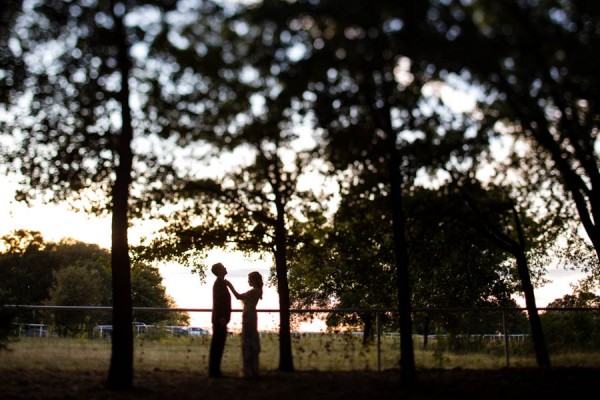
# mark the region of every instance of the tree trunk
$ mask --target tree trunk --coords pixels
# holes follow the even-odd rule
[[[363,332],[362,345],[366,347],[370,342],[373,336],[374,319],[372,313],[366,313],[359,315],[363,321]]]
[[[408,246],[406,238],[405,217],[403,207],[402,189],[401,156],[397,148],[397,134],[393,126],[390,99],[396,84],[393,78],[393,65],[383,58],[382,53],[390,46],[382,45],[380,51],[376,51],[377,56],[373,62],[371,71],[374,96],[370,103],[379,127],[386,135],[388,170],[388,176],[390,188],[390,205],[392,217],[392,229],[393,235],[398,302],[401,356],[400,360],[401,374],[401,380],[404,386],[409,387],[416,385],[417,381],[414,353],[412,319],[412,304],[409,267]],[[377,107],[380,102],[383,107]]]
[[[525,238],[520,219],[517,210],[513,204],[512,211],[518,238],[518,243],[510,247],[514,248],[513,253],[516,259],[518,272],[522,285],[532,333],[538,366],[550,366],[550,361],[544,338],[543,331],[536,304],[534,292],[530,277],[528,264],[525,252]]]
[[[400,157],[396,149],[395,136],[389,133],[394,138],[390,142],[391,150],[389,171],[391,188],[392,224],[396,262],[396,267],[399,317],[401,354],[400,362],[401,370],[401,378],[404,385],[411,386],[416,385],[416,372],[412,334],[412,308],[409,275],[409,266],[407,244],[405,234],[405,220],[401,190]]]
[[[427,348],[429,336],[430,322],[430,318],[427,316],[424,321],[423,342],[422,347],[424,351]]]
[[[111,254],[112,270],[113,310],[112,317],[113,325],[111,358],[107,382],[107,387],[112,390],[126,390],[133,387],[133,345],[130,261],[128,249],[128,200],[133,156],[131,146],[133,135],[129,102],[129,92],[128,79],[131,66],[128,53],[129,49],[127,43],[121,16],[114,15],[114,5],[111,0],[111,7],[116,26],[119,49],[118,59],[121,76],[121,89],[119,95],[119,100],[121,104],[122,129],[118,144],[117,153],[116,178],[112,195],[112,250]]]
[[[280,189],[281,180],[279,163],[275,161],[274,176],[274,180],[272,186],[275,196],[275,204],[277,213],[275,227],[275,257],[277,284],[280,308],[280,332],[279,339],[280,351],[279,370],[286,372],[294,372],[290,326],[290,298],[288,278],[287,258],[286,254],[287,250],[287,235],[285,225],[285,207],[283,198]]]
[[[514,255],[516,257],[518,273],[521,281],[531,328],[532,337],[538,366],[550,366],[550,361],[543,332],[542,326],[536,304],[533,286],[532,286],[529,273],[528,265],[525,254],[522,251]]]
[[[517,241],[505,234],[491,223],[487,219],[479,210],[475,202],[467,196],[466,198],[469,205],[474,210],[482,224],[477,227],[502,249],[514,256],[517,264],[517,269],[526,303],[526,307],[531,328],[531,332],[534,344],[538,366],[550,366],[550,361],[536,304],[534,292],[530,277],[528,265],[525,253],[525,238],[519,216],[514,204],[512,206],[512,212],[518,239]]]
[[[277,282],[280,310],[280,332],[279,339],[280,351],[279,370],[286,372],[294,372],[292,351],[290,325],[290,300],[289,287],[287,273],[287,265],[285,245],[286,244],[285,233],[283,233],[283,238],[281,234],[276,234],[276,247],[275,254]],[[283,228],[276,228],[276,231],[282,231]]]

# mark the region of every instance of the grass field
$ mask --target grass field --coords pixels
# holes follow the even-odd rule
[[[533,356],[524,356],[527,352],[522,344],[513,344],[514,352],[510,358],[510,368],[506,368],[502,343],[479,343],[476,350],[472,347],[453,352],[445,351],[441,343],[430,343],[429,350],[422,350],[420,341],[415,340],[415,355],[418,371],[418,385],[408,388],[401,385],[401,371],[398,367],[399,337],[382,337],[380,357],[382,371],[378,371],[376,344],[363,348],[360,337],[337,335],[293,338],[294,373],[278,371],[278,341],[276,335],[266,335],[261,339],[262,349],[260,360],[261,375],[259,379],[242,378],[239,373],[240,351],[239,336],[231,336],[228,340],[223,362],[224,379],[212,379],[206,376],[210,336],[150,340],[139,338],[135,340],[133,388],[126,392],[111,392],[105,387],[112,345],[106,339],[25,338],[10,344],[11,352],[0,352],[0,399],[5,400],[78,399],[94,400],[233,399],[258,400],[272,399],[301,400],[392,399],[430,400],[479,399],[491,400],[544,398],[545,400],[587,397],[597,389],[597,378],[600,373],[600,356],[596,353],[569,353],[552,355],[553,367],[536,368]]]
[[[363,347],[360,337],[349,335],[317,335],[293,338],[294,367],[300,371],[373,371],[397,368],[400,355],[399,337],[382,337],[379,355],[376,343]],[[0,352],[0,369],[33,369],[65,371],[104,371],[108,369],[112,342],[105,339],[82,339],[51,337],[35,338],[27,337],[11,343],[9,352]],[[207,371],[210,336],[152,339],[136,338],[134,352],[134,369],[142,371],[164,370],[203,373]],[[430,342],[427,350],[422,350],[422,343],[415,339],[415,358],[417,367],[447,369],[461,368],[476,369],[499,369],[507,366],[502,342],[479,343],[475,348],[464,348],[460,351],[445,351],[440,343]],[[260,371],[276,370],[279,362],[279,342],[276,334],[264,334],[261,339]],[[570,353],[551,354],[553,365],[572,367],[600,367],[600,355],[596,353]],[[240,336],[232,335],[228,338],[223,360],[223,373],[236,376],[241,364]],[[516,343],[510,345],[509,367],[535,367],[535,359],[527,345]]]

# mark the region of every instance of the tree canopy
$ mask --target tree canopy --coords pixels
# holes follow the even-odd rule
[[[0,273],[4,278],[0,284],[0,292],[5,293],[4,304],[37,305],[108,306],[112,305],[110,263],[110,252],[94,244],[89,244],[70,239],[64,239],[58,242],[46,242],[40,232],[21,230],[17,230],[0,238],[0,247],[4,249],[0,255]],[[167,295],[158,269],[141,263],[133,263],[132,276],[133,306],[142,307],[171,308],[175,302]],[[76,334],[85,332],[96,324],[110,324],[110,313],[101,312],[88,314],[82,311],[54,313],[43,318],[51,318],[61,334]],[[178,324],[189,320],[188,314],[174,313],[159,314],[146,312],[138,315],[138,319],[148,324],[160,323],[170,325]],[[27,320],[31,315],[24,313],[18,322],[39,322]]]

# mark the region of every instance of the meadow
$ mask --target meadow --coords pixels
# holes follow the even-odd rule
[[[399,336],[382,336],[379,346],[375,342],[363,347],[361,337],[348,334],[319,334],[293,337],[294,366],[299,371],[378,371],[398,368],[400,353]],[[111,346],[110,339],[101,339],[46,337],[20,337],[9,344],[9,352],[0,352],[0,369],[18,369],[60,371],[106,371],[109,365]],[[148,338],[136,337],[134,344],[134,369],[141,371],[152,371],[159,370],[203,373],[207,371],[210,335],[191,337]],[[459,350],[449,351],[443,339],[430,339],[427,347],[423,348],[422,338],[415,336],[415,358],[417,367],[427,369],[501,369],[508,365],[503,340],[470,339],[462,344]],[[553,366],[600,367],[600,353],[570,352],[551,353]],[[278,334],[266,333],[261,338],[260,370],[264,371],[277,370],[279,358]],[[535,357],[527,340],[510,340],[508,363],[510,367],[535,367]],[[240,335],[229,335],[223,359],[223,372],[231,376],[237,376],[241,363]]]

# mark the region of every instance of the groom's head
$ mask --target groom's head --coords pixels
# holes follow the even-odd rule
[[[227,274],[227,270],[226,269],[222,263],[216,263],[212,265],[211,270],[214,275],[218,277],[223,277]]]

